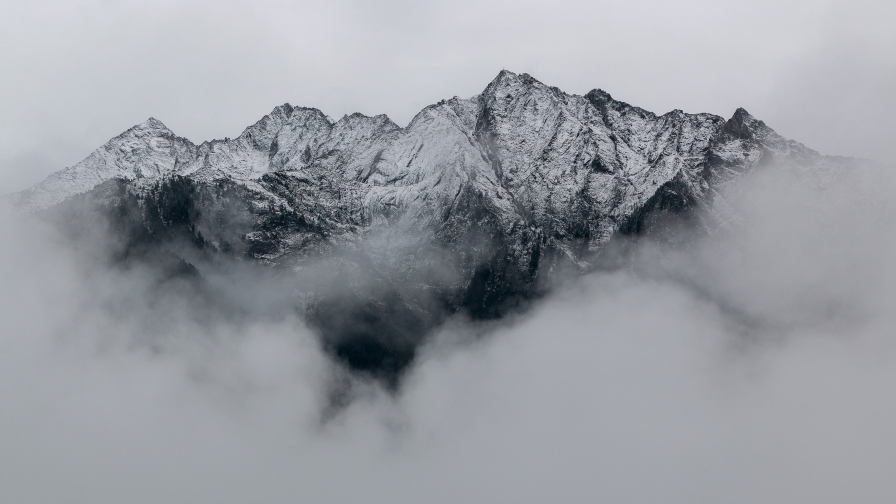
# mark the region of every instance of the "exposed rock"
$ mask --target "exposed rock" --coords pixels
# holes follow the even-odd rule
[[[657,224],[660,215],[724,212],[719,190],[764,162],[783,161],[824,174],[850,162],[844,158],[826,157],[794,141],[782,137],[740,108],[729,121],[711,114],[686,114],[678,109],[660,116],[616,100],[600,89],[581,96],[567,94],[525,75],[502,71],[479,96],[468,99],[453,98],[425,108],[403,129],[384,116],[351,115],[334,122],[317,109],[281,105],[234,139],[193,145],[153,118],[121,134],[76,165],[58,172],[17,196],[19,207],[34,213],[73,198],[108,200],[111,186],[127,195],[142,227],[160,247],[203,270],[224,257],[270,265],[302,278],[295,302],[322,333],[325,346],[348,365],[395,383],[425,335],[448,315],[462,310],[475,318],[498,318],[538,295],[542,278],[559,268],[586,269],[596,253],[616,234],[641,234]],[[307,271],[327,272],[312,278]]]

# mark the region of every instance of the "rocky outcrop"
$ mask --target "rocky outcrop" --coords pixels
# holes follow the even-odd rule
[[[455,98],[426,107],[403,129],[384,116],[347,115],[335,122],[316,109],[281,105],[234,139],[193,144],[152,118],[111,140],[80,163],[59,172],[17,196],[18,205],[29,213],[50,208],[74,197],[101,200],[112,185],[132,196],[145,228],[167,249],[201,270],[210,257],[224,256],[273,266],[287,272],[328,271],[326,280],[305,281],[296,302],[323,333],[325,345],[351,366],[395,377],[411,361],[416,345],[448,314],[463,310],[477,318],[499,317],[538,293],[541,279],[557,268],[587,269],[592,258],[616,233],[640,234],[659,221],[656,215],[704,211],[710,215],[720,203],[720,189],[763,163],[782,160],[807,170],[832,171],[849,162],[843,158],[827,157],[781,136],[740,108],[729,120],[710,114],[688,114],[678,110],[658,115],[616,100],[600,89],[582,96],[567,94],[525,75],[502,71],[480,95],[467,99]]]

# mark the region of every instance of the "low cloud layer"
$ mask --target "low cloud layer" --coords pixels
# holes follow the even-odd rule
[[[281,311],[254,310],[241,317],[219,316],[175,285],[164,285],[146,271],[109,269],[86,253],[68,249],[53,231],[3,213],[0,274],[0,501],[9,502],[547,502],[892,502],[896,493],[890,470],[896,463],[896,403],[895,268],[890,256],[896,240],[893,173],[880,167],[842,174],[827,183],[777,167],[768,167],[725,195],[735,211],[728,226],[708,236],[677,235],[682,239],[621,244],[625,252],[600,271],[565,283],[530,311],[488,327],[452,319],[427,345],[397,396],[334,368],[302,321]],[[334,382],[355,381],[350,406],[321,422]]]

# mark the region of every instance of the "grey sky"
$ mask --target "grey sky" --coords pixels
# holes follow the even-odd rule
[[[528,73],[567,92],[582,93],[599,86],[618,98],[660,113],[676,108],[729,116],[740,105],[784,134],[825,153],[857,155],[883,160],[893,157],[896,74],[896,3],[883,1],[818,0],[733,2],[702,1],[556,2],[462,1],[452,2],[275,1],[237,2],[33,1],[6,0],[0,8],[0,193],[21,189],[84,157],[111,137],[153,115],[178,134],[196,141],[235,135],[283,102],[318,107],[335,118],[350,112],[385,113],[403,125],[422,107],[446,97],[476,95],[502,68]]]
[[[896,345],[893,338],[896,265],[891,258],[896,242],[896,173],[872,169],[850,173],[822,192],[780,169],[754,173],[730,199],[745,218],[734,233],[709,236],[667,251],[658,262],[649,242],[633,250],[633,271],[598,272],[568,284],[527,313],[470,345],[466,323],[452,319],[426,347],[398,398],[359,383],[358,399],[330,425],[318,423],[331,367],[302,321],[259,314],[237,324],[216,320],[176,295],[162,308],[149,304],[156,280],[139,268],[120,270],[89,260],[91,251],[70,251],[52,230],[15,218],[0,205],[0,431],[0,502],[592,502],[894,502]],[[386,113],[401,125],[439,98],[476,95],[503,68],[526,73],[573,94],[601,87],[616,97],[660,113],[676,108],[730,115],[741,105],[783,134],[824,152],[858,155],[891,162],[896,138],[896,2],[847,1],[661,2],[387,2],[331,1],[285,2],[46,2],[0,1],[0,192],[18,190],[84,157],[106,140],[152,115],[193,142],[234,135],[282,102],[318,107],[335,118],[349,112]],[[278,294],[235,281],[262,306]],[[649,273],[654,264],[663,264],[669,275]]]

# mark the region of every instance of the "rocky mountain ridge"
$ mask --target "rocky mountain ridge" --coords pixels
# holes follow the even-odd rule
[[[332,280],[311,282],[300,304],[337,354],[352,367],[376,371],[385,366],[396,373],[411,361],[415,347],[445,315],[464,310],[476,319],[498,317],[538,291],[539,280],[565,265],[582,271],[614,235],[643,233],[663,215],[712,215],[725,205],[720,190],[759,165],[781,161],[812,172],[834,171],[851,161],[823,155],[781,136],[740,108],[729,120],[710,114],[687,114],[678,109],[660,116],[619,101],[599,89],[582,96],[568,94],[526,75],[502,71],[480,95],[467,99],[454,98],[426,107],[403,129],[384,116],[348,115],[334,122],[317,109],[280,105],[237,138],[194,145],[152,118],[112,139],[84,160],[16,196],[19,207],[35,213],[77,200],[108,207],[131,201],[140,228],[199,270],[208,257],[224,255],[300,273],[310,265],[330,264],[328,278],[347,278],[337,289]]]

